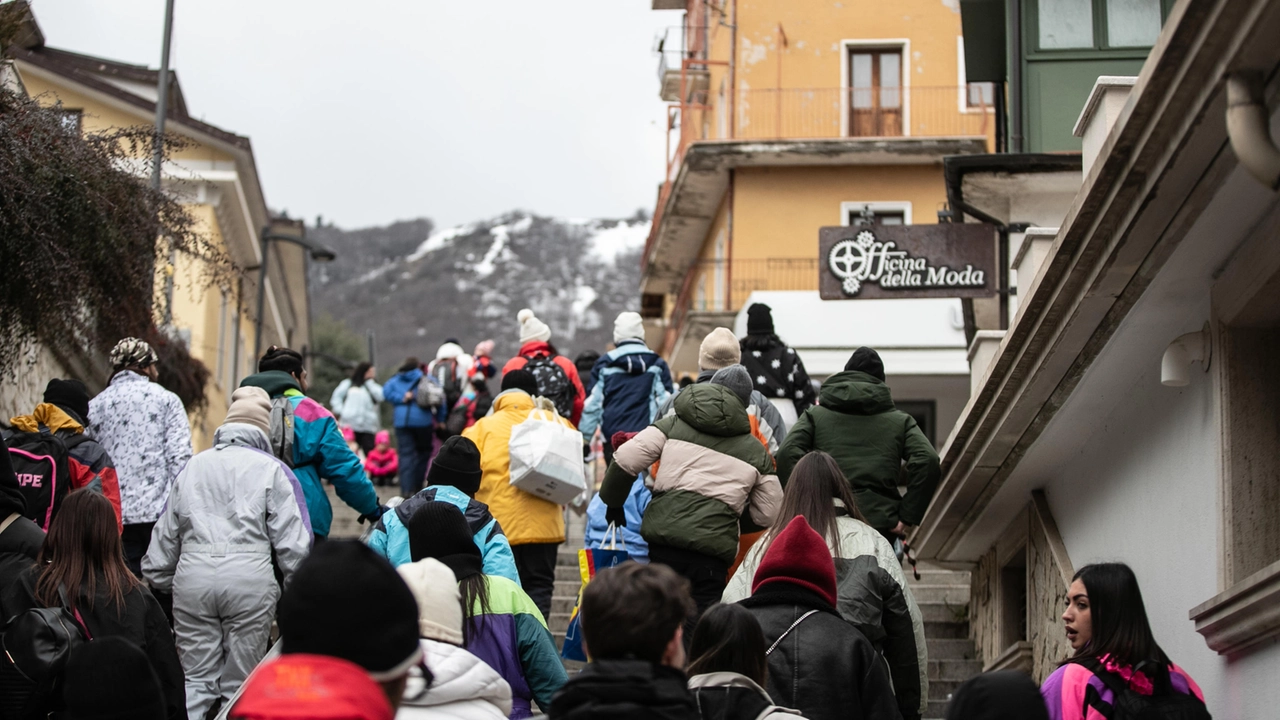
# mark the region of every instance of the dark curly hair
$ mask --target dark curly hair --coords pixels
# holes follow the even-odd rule
[[[272,345],[258,362],[258,371],[263,372],[275,370],[280,370],[295,376],[300,376],[304,370],[304,360],[302,354],[292,349]]]

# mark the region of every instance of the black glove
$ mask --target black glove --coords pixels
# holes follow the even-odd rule
[[[612,524],[619,528],[625,528],[627,525],[627,521],[624,507],[606,507],[605,517],[607,522]]]
[[[373,511],[369,513],[360,515],[358,518],[358,522],[362,524],[367,522],[371,524],[376,522],[386,513],[391,509],[383,505],[380,505]]]
[[[584,461],[589,460],[592,452],[590,441],[584,440],[583,445],[583,453]]]

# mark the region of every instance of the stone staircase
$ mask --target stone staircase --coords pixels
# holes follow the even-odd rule
[[[551,615],[546,619],[558,649],[562,647],[566,630],[581,587],[580,572],[578,566],[578,550],[584,547],[585,515],[581,516],[571,510],[566,510],[566,542],[560,546],[557,559],[555,588],[553,593]],[[581,668],[584,663],[564,660],[566,670],[572,674]]]
[[[952,693],[965,681],[981,672],[981,662],[976,659],[976,648],[969,636],[968,611],[969,607],[970,577],[968,572],[950,571],[921,562],[918,568],[922,579],[915,580],[908,565],[904,565],[904,572],[923,617],[929,661],[928,665],[929,689],[928,707],[923,717],[927,719],[944,718],[947,703]]]

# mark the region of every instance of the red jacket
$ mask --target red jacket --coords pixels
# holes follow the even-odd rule
[[[68,448],[68,467],[72,489],[88,487],[100,493],[112,504],[117,520],[118,529],[123,529],[118,478],[111,458],[101,444],[86,435],[80,422],[58,406],[46,403],[38,404],[32,414],[11,418],[10,423],[16,428],[24,432],[36,432],[42,424],[63,439]]]
[[[510,359],[503,367],[502,374],[518,369],[523,369],[530,358],[539,355],[549,356],[565,373],[572,383],[575,389],[575,395],[571,420],[575,427],[579,424],[584,406],[586,394],[576,367],[572,360],[560,355],[553,354],[551,346],[547,343],[542,341],[532,341],[521,347],[517,356]]]
[[[389,447],[385,450],[373,449],[367,453],[365,464],[366,473],[374,477],[386,477],[395,474],[398,470],[398,452],[393,448]]]

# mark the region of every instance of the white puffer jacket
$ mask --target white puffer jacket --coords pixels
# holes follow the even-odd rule
[[[405,694],[405,699],[396,717],[402,720],[408,719],[453,718],[464,720],[506,720],[512,708],[512,695],[510,686],[494,669],[469,652],[459,647],[424,638],[421,642],[425,663],[435,678],[426,693],[419,698],[413,699],[421,690],[423,679],[415,672],[411,675]]]

